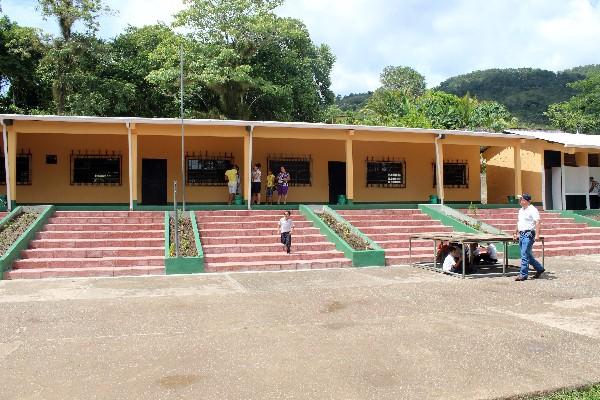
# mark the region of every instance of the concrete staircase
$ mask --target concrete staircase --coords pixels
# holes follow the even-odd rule
[[[452,228],[444,226],[419,210],[415,209],[382,209],[378,210],[342,210],[338,211],[345,219],[385,249],[386,257],[386,265],[394,265],[409,264],[409,239],[410,234],[427,233],[452,232]],[[434,257],[433,241],[413,240],[412,247],[413,262],[432,262]]]
[[[590,227],[584,223],[577,223],[574,219],[563,217],[558,212],[549,212],[540,210],[540,214],[542,225],[542,235],[545,239],[545,256],[566,256],[592,254],[600,254],[600,227]],[[518,208],[505,208],[500,209],[478,209],[475,215],[467,210],[460,211],[474,218],[487,223],[511,235],[515,231],[518,215]],[[541,242],[537,242],[534,246],[534,254],[541,255]]]
[[[334,247],[312,224],[296,211],[291,212],[296,227],[292,239],[292,255],[286,255],[277,232],[277,224],[284,211],[200,211],[196,214],[205,258],[205,266],[206,272],[277,270],[312,269],[350,267],[352,262]]]
[[[157,274],[164,274],[164,212],[84,212],[56,212],[31,243],[29,249],[22,252],[21,259],[14,262],[11,270],[4,273],[4,279],[62,277],[125,276]]]

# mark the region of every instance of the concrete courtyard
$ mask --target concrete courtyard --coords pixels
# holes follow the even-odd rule
[[[0,282],[0,399],[438,399],[491,399],[600,382],[600,257],[548,258],[546,279],[518,283],[509,278],[459,279],[409,267],[135,278],[77,279]]]

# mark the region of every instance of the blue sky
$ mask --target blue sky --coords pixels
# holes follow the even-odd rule
[[[538,67],[556,71],[584,64],[600,64],[600,0],[311,0],[288,0],[278,11],[279,15],[296,17],[305,22],[315,42],[329,44],[338,58],[332,74],[333,90],[340,94],[377,89],[379,72],[387,65],[405,65],[413,67],[424,75],[430,88],[448,77],[481,69],[515,67]],[[138,26],[162,21],[169,24],[172,14],[183,7],[181,0],[108,0],[106,4],[118,11],[118,15],[102,18],[100,35],[106,38],[114,36],[129,24]],[[40,27],[47,32],[56,33],[55,21],[43,21],[35,9],[36,0],[0,0],[4,13],[21,24]]]

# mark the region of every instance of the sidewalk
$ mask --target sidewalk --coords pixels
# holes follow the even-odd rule
[[[0,353],[0,399],[442,399],[489,399],[548,390],[600,381],[600,256],[547,259],[547,279],[518,283],[509,278],[459,279],[409,267],[165,277],[74,279],[0,282]]]

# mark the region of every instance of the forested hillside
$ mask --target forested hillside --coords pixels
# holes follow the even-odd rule
[[[566,84],[584,79],[590,71],[599,70],[600,66],[582,66],[556,73],[547,70],[527,68],[511,69],[492,69],[474,72],[450,78],[440,84],[438,90],[462,96],[468,93],[481,100],[493,100],[505,105],[512,114],[518,118],[523,126],[544,127],[549,126],[549,119],[544,115],[550,104],[562,102],[571,98],[576,92]]]

